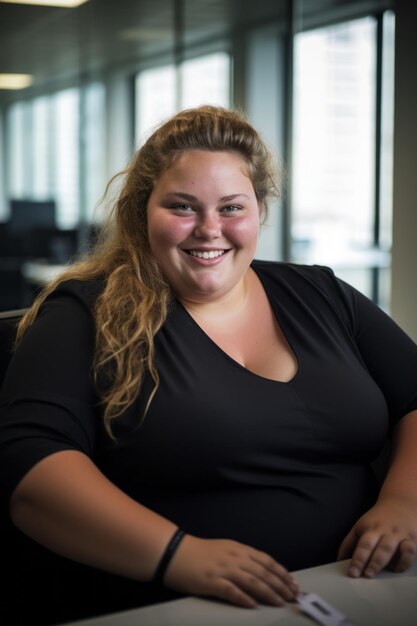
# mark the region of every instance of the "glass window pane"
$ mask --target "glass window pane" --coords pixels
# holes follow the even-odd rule
[[[139,73],[136,79],[136,135],[135,140],[137,146],[141,145],[151,130],[165,119],[174,114],[176,110],[176,73],[174,65],[170,65],[162,67],[154,68]]]
[[[391,249],[392,237],[392,209],[393,187],[393,146],[394,124],[394,83],[395,31],[395,14],[387,10],[384,14],[383,23],[383,34],[382,85],[382,112],[381,135],[381,174],[380,197],[380,245],[387,249]]]
[[[9,197],[18,199],[25,197],[27,191],[25,187],[25,145],[24,141],[25,119],[25,111],[27,104],[19,102],[10,107],[7,118],[7,126],[9,141]]]
[[[140,72],[136,78],[136,125],[135,141],[137,146],[141,145],[152,130],[158,125],[177,111],[178,107],[182,109],[197,106],[203,104],[215,104],[226,107],[230,106],[230,56],[224,52],[220,52],[191,59],[183,63],[178,72],[173,64]]]
[[[33,137],[31,166],[33,172],[32,187],[32,198],[40,200],[44,200],[51,197],[52,188],[50,174],[50,169],[51,155],[50,150],[51,146],[49,140],[51,132],[50,98],[42,97],[34,100],[32,107],[32,122],[33,126],[32,137]]]
[[[209,104],[218,105],[226,107],[230,106],[230,58],[228,54],[224,52],[216,53],[192,59],[183,63],[181,67],[181,85],[182,89],[181,104],[181,108],[189,108],[198,106],[204,104]]]
[[[86,217],[87,221],[92,221],[101,220],[95,209],[104,191],[106,182],[106,163],[105,126],[105,89],[103,84],[99,83],[94,83],[86,88],[85,97],[85,139],[84,143],[85,149],[85,208]]]
[[[56,172],[55,185],[55,198],[57,202],[57,218],[58,226],[62,228],[70,228],[75,226],[79,218],[79,94],[78,89],[70,89],[56,93],[54,97],[54,107],[56,127],[54,139],[54,155]]]
[[[354,270],[352,276],[361,275],[357,270],[368,267],[374,262],[369,249],[373,243],[375,143],[375,96],[376,22],[372,17],[298,34],[295,38],[294,61],[294,114],[292,214],[292,254],[295,261],[311,263],[324,263],[342,271]],[[358,281],[363,289],[365,282],[361,277]]]
[[[393,197],[393,147],[394,125],[394,70],[395,48],[395,14],[388,10],[383,17],[383,46],[382,69],[382,105],[381,128],[381,149],[380,206],[380,223],[379,242],[381,247],[389,258],[386,268],[380,272],[379,281],[379,305],[388,312],[390,311],[391,291],[391,260]]]

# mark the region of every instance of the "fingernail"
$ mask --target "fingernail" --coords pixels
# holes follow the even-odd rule
[[[374,576],[375,572],[372,568],[367,568],[364,573],[365,576],[370,577]]]
[[[351,566],[348,571],[349,575],[353,577],[359,577],[360,575],[360,571],[358,567],[356,566]]]

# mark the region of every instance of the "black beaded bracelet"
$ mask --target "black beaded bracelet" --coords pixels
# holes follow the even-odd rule
[[[165,573],[169,563],[173,556],[181,541],[185,537],[185,532],[178,528],[173,535],[170,540],[162,556],[155,573],[153,580],[153,582],[157,583],[162,584]]]

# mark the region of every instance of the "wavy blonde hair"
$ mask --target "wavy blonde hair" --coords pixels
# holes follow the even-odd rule
[[[263,221],[267,216],[267,199],[277,193],[274,162],[270,153],[257,131],[252,127],[242,112],[211,106],[203,106],[182,111],[157,128],[133,157],[127,168],[112,178],[106,189],[106,194],[112,182],[119,176],[124,176],[124,181],[109,218],[102,229],[97,243],[84,258],[73,264],[40,293],[18,327],[17,343],[36,318],[40,307],[50,293],[62,282],[73,279],[83,281],[101,278],[104,283],[104,288],[96,303],[94,312],[96,333],[93,375],[104,409],[104,421],[107,432],[112,436],[111,421],[122,414],[137,398],[147,371],[155,384],[145,409],[146,413],[159,385],[159,377],[155,362],[154,337],[165,321],[172,292],[157,266],[149,244],[147,218],[147,206],[150,195],[161,174],[186,150],[234,151],[244,159],[255,191]]]

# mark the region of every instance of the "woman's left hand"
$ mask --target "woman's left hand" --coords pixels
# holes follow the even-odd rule
[[[379,501],[358,520],[341,544],[338,553],[337,559],[342,560],[351,557],[348,574],[353,577],[364,576],[368,578],[375,577],[384,567],[396,572],[403,572],[411,566],[417,555],[417,502],[405,496],[397,496],[395,497],[386,497]]]

